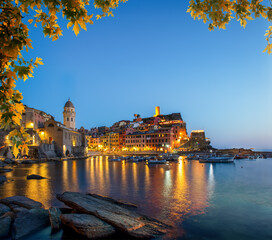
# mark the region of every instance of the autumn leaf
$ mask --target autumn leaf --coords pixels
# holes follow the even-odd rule
[[[35,61],[35,64],[43,65],[42,58],[38,58],[38,56]]]
[[[73,29],[74,32],[76,36],[78,35],[80,30],[78,22],[75,22]]]

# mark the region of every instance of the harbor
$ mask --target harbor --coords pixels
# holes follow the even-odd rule
[[[261,239],[270,239],[271,235],[265,226],[271,219],[272,209],[270,205],[270,193],[264,189],[270,189],[272,181],[270,171],[272,164],[272,158],[249,161],[248,159],[234,160],[234,164],[206,163],[201,163],[197,160],[188,160],[183,156],[177,161],[169,161],[165,164],[147,164],[143,161],[139,162],[121,161],[110,161],[110,157],[104,156],[98,156],[85,159],[48,162],[33,164],[19,164],[11,166],[12,171],[0,174],[7,177],[7,181],[0,186],[0,199],[17,195],[21,195],[42,203],[46,209],[53,207],[65,207],[65,205],[56,198],[57,194],[61,194],[65,191],[88,193],[92,193],[131,203],[137,206],[140,213],[165,222],[166,219],[174,225],[172,229],[168,229],[164,237],[168,239],[178,238],[201,239],[225,239],[225,234],[230,238],[238,235],[244,240],[243,236],[257,236]],[[60,239],[69,239],[63,230],[52,235],[50,226],[44,230],[36,232],[24,239],[31,240],[37,239],[44,240],[49,238]],[[26,176],[36,174],[45,178],[38,180],[27,180]],[[247,214],[249,207],[254,214]],[[220,216],[225,216],[224,222]],[[78,234],[76,239],[82,239]],[[224,229],[224,236],[222,236],[222,229]],[[240,226],[249,226],[244,229]],[[258,222],[254,221],[258,217]],[[225,228],[226,224],[230,227]]]

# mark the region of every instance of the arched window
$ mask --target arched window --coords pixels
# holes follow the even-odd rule
[[[48,123],[48,127],[54,127],[54,124],[50,123],[49,125]]]

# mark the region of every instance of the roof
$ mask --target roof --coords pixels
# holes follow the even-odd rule
[[[75,108],[73,104],[70,100],[70,99],[65,103],[64,107],[66,107]]]

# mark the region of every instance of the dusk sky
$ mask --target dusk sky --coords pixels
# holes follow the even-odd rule
[[[207,137],[211,138],[212,146],[221,148],[232,147],[253,147],[257,149],[272,149],[272,69],[272,56],[262,52],[266,45],[264,34],[269,25],[266,21],[260,19],[249,22],[244,30],[235,19],[223,30],[208,31],[208,24],[193,19],[187,11],[189,1],[173,0],[169,1],[157,0],[130,0],[114,11],[115,16],[101,19],[87,26],[87,31],[82,30],[77,38],[71,29],[67,30],[67,22],[59,17],[64,35],[56,42],[44,37],[41,28],[30,27],[30,32],[34,49],[28,53],[29,57],[42,57],[44,65],[35,70],[34,77],[18,84],[18,88],[24,95],[23,103],[51,114],[59,121],[63,121],[62,113],[65,102],[70,98],[76,109],[76,127],[92,128],[98,126],[110,126],[115,122],[121,120],[132,120],[135,112],[145,118],[154,114],[155,106],[160,106],[162,115],[179,111],[187,125],[188,133],[196,129],[204,129]]]

